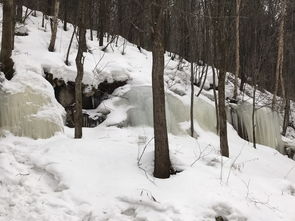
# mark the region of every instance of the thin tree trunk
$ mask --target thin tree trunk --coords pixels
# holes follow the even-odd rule
[[[45,16],[43,12],[42,17],[42,22],[41,27],[44,28],[45,26]]]
[[[16,19],[16,0],[13,0],[13,10],[12,19],[11,17],[13,24],[12,34],[12,50],[14,50],[15,33]]]
[[[238,95],[238,78],[240,74],[240,33],[239,35],[240,29],[240,10],[241,0],[236,0],[236,25],[235,29],[236,33],[236,56],[235,65],[236,69],[235,72],[234,89],[233,99],[236,100]]]
[[[286,0],[282,0],[282,7],[279,30],[278,50],[278,55],[277,59],[276,70],[275,85],[272,103],[272,110],[275,110],[276,108],[276,101],[278,93],[278,91],[280,76],[282,76],[283,67],[284,55],[284,38],[285,20],[286,2]]]
[[[152,5],[153,33],[152,52],[153,56],[152,79],[153,103],[154,132],[155,146],[154,176],[158,178],[169,178],[170,176],[171,164],[169,154],[169,148],[167,130],[166,122],[165,103],[164,78],[163,80],[164,68],[164,54],[163,33],[164,27],[163,0],[153,0]]]
[[[90,31],[90,40],[92,41],[94,40],[93,31],[93,2],[94,1],[90,0],[90,5],[89,9],[90,7],[89,17]]]
[[[218,86],[218,92],[219,120],[219,124],[220,145],[221,155],[227,157],[229,157],[229,150],[227,138],[227,121],[225,105],[225,84],[226,72],[222,70],[221,69],[219,73]]]
[[[80,0],[78,10],[79,8],[79,22],[78,20],[79,28],[78,53],[76,59],[77,75],[75,81],[75,112],[74,116],[75,126],[75,138],[78,139],[82,138],[82,126],[83,122],[82,105],[82,83],[84,72],[84,68],[83,45],[85,44],[86,38],[85,17],[86,0],[85,1],[81,1]]]
[[[17,4],[16,15],[16,21],[20,23],[22,22],[23,8],[23,0],[17,0]]]
[[[3,71],[5,75],[6,79],[10,80],[13,77],[14,69],[13,70],[14,63],[11,57],[12,55],[13,46],[14,40],[14,28],[15,22],[13,21],[15,9],[14,8],[14,0],[4,0],[3,3],[3,20],[2,33],[1,52],[1,56],[0,54],[1,62],[1,71]]]
[[[190,115],[191,127],[190,125],[191,132],[191,136],[194,137],[194,98],[195,94],[194,87],[195,76],[194,71],[195,51],[193,35],[194,31],[194,23],[192,15],[191,17],[190,15],[188,19],[186,19],[187,27],[187,29],[190,30],[189,33],[189,41],[190,49],[191,67],[191,98],[190,111]],[[194,14],[193,13],[194,7],[192,0],[189,2],[190,13]]]
[[[202,79],[203,82],[197,95],[197,97],[199,97],[201,93],[202,92],[206,82],[208,73],[208,65],[205,64],[203,69],[202,72],[204,72],[205,75],[203,81]],[[204,70],[205,68],[205,72]]]
[[[76,26],[74,26],[74,28],[70,41],[68,48],[66,58],[65,63],[68,67],[70,65],[69,60],[69,56],[72,44],[76,31]]]
[[[52,20],[53,18],[52,25],[52,31],[51,38],[48,50],[51,52],[53,52],[55,49],[55,44],[57,35],[58,21],[58,17],[60,4],[60,0],[55,0],[54,5],[54,14]]]
[[[219,114],[218,99],[216,91],[216,73],[215,68],[216,67],[212,66],[213,78],[213,88],[214,100],[215,104],[216,118],[216,129],[218,135],[219,133]]]
[[[282,135],[285,136],[287,131],[288,125],[289,127],[290,111],[290,100],[287,95],[286,99],[284,111],[284,117],[283,126]]]
[[[191,136],[194,137],[194,64],[195,63],[191,62],[191,106],[190,110],[191,126]]]
[[[99,15],[101,19],[99,21],[99,46],[103,46],[104,42],[104,24],[105,8],[105,0],[101,0],[100,3],[99,11]]]
[[[208,33],[209,31],[209,47],[212,61],[212,65],[213,79],[213,90],[215,107],[216,117],[216,131],[218,135],[220,130],[219,123],[219,114],[218,97],[216,91],[216,77],[218,77],[218,74],[216,73],[214,65],[216,56],[215,57],[214,50],[214,44],[215,42],[213,36],[214,25],[213,23],[210,9],[208,7],[208,14],[210,19],[209,28]]]
[[[253,88],[254,86],[253,94],[253,98],[252,113],[252,129],[253,129],[252,131],[253,135],[252,133],[253,137],[253,146],[256,150],[256,123],[255,119],[256,105],[256,88],[257,90],[256,82],[254,82]]]
[[[67,24],[68,17],[67,19],[68,15],[67,12],[68,14],[68,0],[64,0],[64,21],[63,30],[65,31],[69,30],[67,28],[67,26],[68,22]]]

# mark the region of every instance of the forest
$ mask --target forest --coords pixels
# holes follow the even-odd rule
[[[0,71],[0,220],[61,220],[98,221],[102,220],[191,221],[198,220],[232,221],[295,220],[294,206],[295,198],[295,63],[295,2],[289,0],[71,0],[0,0],[1,36]]]

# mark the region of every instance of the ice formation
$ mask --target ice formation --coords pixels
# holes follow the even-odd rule
[[[149,126],[153,126],[152,94],[152,90],[150,86],[137,86],[139,87],[134,87],[123,96],[128,99],[128,104],[131,106],[127,112],[127,121],[130,126],[139,126],[144,125]],[[185,122],[190,120],[190,106],[186,104],[182,101],[180,96],[172,94],[171,92],[166,92],[166,106],[167,128],[170,133],[177,135],[186,134],[186,131],[181,127],[180,123]],[[195,118],[201,127],[206,130],[212,131],[216,132],[216,122],[215,111],[214,106],[200,98],[196,98],[194,105],[194,114]]]
[[[14,77],[12,81],[6,81],[1,76],[2,82],[0,85],[0,127],[2,132],[6,130],[18,136],[24,136],[36,139],[41,138],[48,138],[52,136],[57,132],[63,131],[63,120],[64,110],[57,102],[54,97],[54,93],[52,88],[43,77],[37,74],[28,72],[26,75],[18,75]]]
[[[256,142],[260,144],[266,145],[277,149],[281,151],[283,143],[280,132],[280,119],[278,113],[273,112],[270,108],[264,107],[260,107],[255,112],[255,122]],[[245,102],[238,105],[234,104],[229,105],[228,116],[228,120],[238,132],[241,137],[253,143],[253,132],[252,115],[253,111],[252,108],[252,104]]]
[[[150,86],[139,86],[131,88],[124,96],[128,101],[127,103],[132,106],[127,112],[127,123],[131,126],[139,126],[144,125],[149,126],[153,126],[152,95],[152,91]],[[258,109],[255,114],[256,136],[256,142],[265,145],[281,150],[283,144],[280,132],[280,120],[278,114],[271,111],[269,108],[264,107]],[[185,122],[190,120],[190,105],[183,102],[181,97],[170,92],[166,92],[166,105],[167,127],[168,131],[175,135],[188,133],[181,127],[180,123]],[[249,103],[243,103],[238,105],[231,104],[228,109],[227,114],[228,120],[238,132],[241,137],[253,143],[252,122],[252,105]],[[210,101],[203,97],[196,97],[194,104],[194,117],[200,127],[207,131],[216,132],[216,116],[214,104]]]

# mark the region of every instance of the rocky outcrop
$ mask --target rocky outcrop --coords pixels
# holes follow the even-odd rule
[[[89,85],[82,84],[83,98],[82,97],[83,116],[83,127],[95,127],[101,123],[106,119],[108,113],[103,112],[103,113],[94,111],[104,100],[108,99],[111,94],[118,88],[125,85],[128,81],[115,81],[111,83],[104,81],[96,87]],[[66,125],[70,127],[74,127],[74,118],[75,96],[75,82],[66,82],[61,79],[57,79],[53,77],[53,74],[49,73],[45,73],[45,77],[50,83],[53,87],[55,92],[55,96],[58,102],[65,108],[66,112]]]

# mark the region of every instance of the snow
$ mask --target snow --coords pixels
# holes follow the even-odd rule
[[[94,129],[84,129],[84,136],[82,140],[74,140],[72,136],[74,130],[66,129],[66,135],[59,135],[46,140],[33,140],[9,135],[1,140],[1,178],[1,190],[0,201],[2,206],[1,217],[7,220],[83,220],[87,215],[91,216],[91,220],[135,220],[139,219],[150,220],[211,220],[217,215],[224,215],[230,220],[293,220],[295,216],[293,207],[294,203],[294,183],[295,179],[294,162],[281,155],[275,150],[262,146],[255,150],[245,141],[236,136],[236,132],[230,129],[230,159],[220,158],[218,148],[218,136],[203,132],[197,140],[186,136],[169,135],[172,164],[175,168],[184,171],[166,180],[160,180],[152,177],[153,160],[153,140],[148,146],[139,164],[146,172],[137,166],[138,157],[146,144],[152,137],[152,130],[148,128],[121,128],[100,126]]]
[[[0,140],[0,221],[37,221],[100,221],[104,220],[115,221],[143,220],[150,221],[211,221],[218,215],[234,221],[295,221],[295,163],[272,148],[260,144],[254,149],[253,144],[240,138],[232,126],[228,123],[230,158],[220,157],[219,138],[215,132],[215,116],[214,103],[210,100],[213,91],[204,91],[195,101],[195,128],[198,139],[192,138],[185,133],[189,128],[188,114],[190,87],[190,65],[184,61],[180,68],[177,60],[172,61],[166,53],[165,59],[166,67],[165,71],[166,93],[168,110],[170,155],[173,167],[180,172],[163,181],[153,177],[153,137],[150,94],[152,61],[151,53],[144,50],[142,54],[132,44],[127,43],[124,56],[122,54],[124,39],[119,38],[118,48],[112,43],[105,53],[99,49],[97,41],[87,41],[91,51],[86,54],[84,83],[95,87],[101,82],[128,81],[127,85],[116,90],[109,99],[103,102],[95,111],[99,113],[109,113],[107,118],[98,128],[83,128],[83,138],[79,140],[73,139],[74,130],[64,127],[64,133],[58,133],[47,139],[36,139],[16,136],[6,130]],[[62,77],[65,82],[74,81],[76,72],[74,60],[78,48],[74,41],[70,56],[70,66],[64,66],[65,55],[72,30],[65,32],[59,27],[56,50],[53,54],[47,50],[50,37],[49,24],[46,29],[41,28],[41,16],[37,12],[38,18],[30,17],[27,22],[28,36],[17,37],[13,57],[17,74],[12,81],[5,81],[0,85],[14,95],[26,92],[28,87],[35,90],[49,103],[42,105],[36,115],[41,119],[61,121],[63,110],[54,98],[54,91],[42,77],[44,71],[52,73],[57,79]],[[212,73],[209,71],[206,84],[212,83]],[[226,94],[230,94],[232,89],[228,82]]]

